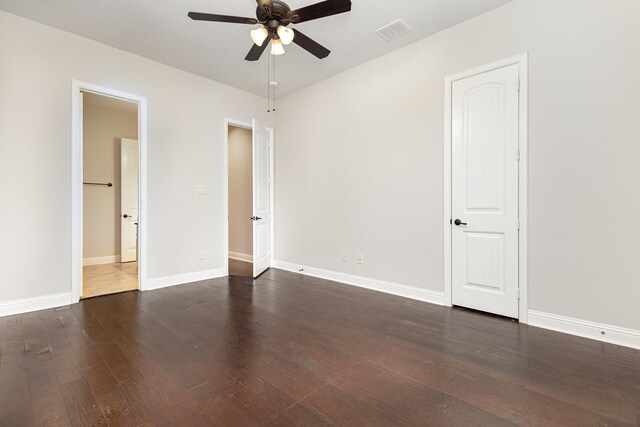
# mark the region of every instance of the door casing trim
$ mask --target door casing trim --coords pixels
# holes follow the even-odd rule
[[[451,221],[452,163],[452,91],[453,85],[456,81],[515,64],[519,65],[520,92],[519,97],[519,147],[520,153],[519,172],[519,220],[520,224],[518,244],[519,251],[518,258],[519,304],[519,322],[528,324],[528,166],[528,52],[520,54],[445,77],[444,84],[444,213],[443,221],[444,241],[444,304],[452,307],[452,262]]]
[[[71,147],[71,279],[72,300],[73,304],[79,302],[82,291],[83,253],[83,147],[82,120],[82,99],[81,92],[89,92],[105,96],[138,103],[139,176],[139,213],[138,244],[138,289],[142,291],[147,290],[147,173],[147,99],[144,97],[97,85],[73,79],[71,96],[72,102],[71,131],[72,142]]]

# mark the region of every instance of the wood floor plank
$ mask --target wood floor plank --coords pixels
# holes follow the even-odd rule
[[[71,421],[71,425],[76,426],[92,426],[107,425],[106,421],[103,416],[102,412],[86,380],[82,379],[72,382],[68,382],[61,386],[62,393],[69,415]]]
[[[264,423],[271,419],[275,413],[282,411],[295,404],[295,400],[279,389],[271,384],[246,371],[244,375],[238,375],[238,381],[231,386],[227,391],[226,398],[237,406],[257,423]]]
[[[484,425],[488,426],[507,425],[512,424],[495,411],[488,411],[476,405],[467,403],[445,392],[426,384],[417,382],[410,378],[397,374],[385,368],[364,362],[353,368],[334,382],[333,386],[345,393],[352,395],[371,403],[379,410],[397,419],[399,423],[411,425]]]
[[[25,426],[32,425],[34,421],[29,385],[28,368],[23,330],[23,318],[15,316],[10,316],[0,320],[2,335],[0,342],[0,425],[15,426]]]
[[[633,422],[626,423],[622,421],[600,415],[593,411],[555,399],[546,396],[521,386],[512,384],[484,374],[478,374],[474,372],[463,372],[455,376],[446,388],[449,393],[468,403],[522,425],[530,424],[539,425],[588,426],[622,425],[633,426]]]
[[[385,426],[404,425],[401,421],[376,407],[375,403],[373,402],[337,388],[332,385],[327,385],[318,389],[298,403],[331,423],[340,426]]]
[[[273,426],[288,427],[297,426],[301,427],[306,426],[312,427],[335,426],[335,424],[326,419],[323,418],[318,414],[306,408],[300,404],[296,404],[282,413],[278,414],[268,421],[266,425]]]
[[[68,425],[70,421],[58,383],[51,353],[47,341],[45,328],[39,313],[30,313],[24,316],[25,334],[25,347],[29,385],[34,421],[36,425]]]
[[[640,351],[522,325],[511,320],[470,311],[442,307],[271,268],[256,280],[234,277],[209,280],[142,293],[129,292],[88,299],[74,305],[34,313],[0,318],[0,425],[106,425],[110,426],[203,425],[240,426],[267,425],[362,425],[373,426],[412,425],[640,426]]]
[[[143,425],[143,420],[137,409],[133,405],[127,397],[123,389],[119,387],[109,392],[97,396],[97,400],[107,424],[111,427],[122,426],[129,426],[133,427]]]

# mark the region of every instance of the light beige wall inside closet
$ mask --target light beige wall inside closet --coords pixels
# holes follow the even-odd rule
[[[229,193],[229,252],[232,257],[237,254],[251,256],[253,251],[252,223],[250,219],[253,215],[252,210],[252,130],[233,126],[229,126],[228,131]]]
[[[116,107],[106,106],[108,98],[98,95],[84,93],[83,133],[83,162],[84,182],[113,183],[113,187],[83,185],[84,200],[83,207],[84,222],[83,255],[85,261],[91,258],[119,256],[120,252],[120,138],[137,139],[138,134],[136,105],[123,101],[109,100]]]

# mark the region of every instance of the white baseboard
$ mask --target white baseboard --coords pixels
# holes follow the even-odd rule
[[[251,255],[241,253],[232,251],[229,251],[229,258],[248,262],[253,262],[253,256]]]
[[[0,302],[0,317],[18,314],[53,308],[73,304],[71,291],[65,293],[55,294],[46,296],[29,298],[5,302]]]
[[[106,264],[119,263],[121,259],[121,255],[116,255],[112,256],[109,256],[89,258],[83,258],[83,266],[98,265]]]
[[[582,320],[533,310],[528,310],[528,325],[533,326],[623,346],[640,349],[640,331]],[[395,295],[440,305],[444,305],[444,293],[393,283],[327,270],[275,260],[272,264],[273,268],[277,268],[288,271],[379,291]]]
[[[338,282],[395,295],[439,305],[444,305],[444,293],[410,286],[377,280],[349,274],[305,266],[295,264],[276,260],[273,264],[273,268],[278,268],[284,270]]]
[[[147,285],[145,290],[152,290],[157,289],[194,282],[211,279],[223,277],[227,276],[225,267],[217,269],[195,272],[150,279],[147,280]]]
[[[600,341],[633,348],[640,349],[640,331],[604,324],[547,313],[533,310],[529,310],[529,325],[543,328]]]

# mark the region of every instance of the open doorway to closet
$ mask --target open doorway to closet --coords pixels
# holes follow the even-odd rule
[[[273,132],[261,125],[254,119],[251,124],[227,119],[225,123],[226,139],[226,156],[225,160],[227,183],[227,231],[225,258],[230,276],[256,278],[271,266],[273,250],[273,182],[272,178],[273,152]]]
[[[252,228],[253,206],[252,140],[252,129],[229,124],[227,129],[228,135],[228,237],[229,253],[228,257],[229,275],[253,277],[253,232]]]
[[[82,208],[83,222],[83,247],[82,289],[81,298],[86,298],[139,289],[138,274],[139,177],[138,103],[90,92],[82,91],[82,148],[83,202]]]

